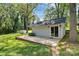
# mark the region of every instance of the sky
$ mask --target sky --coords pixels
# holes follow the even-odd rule
[[[39,17],[42,22],[43,19],[45,14],[44,13],[44,12],[48,6],[47,4],[43,3],[42,3],[38,5],[34,12],[35,12],[35,14]]]
[[[43,19],[45,15],[45,13],[44,13],[46,9],[47,7],[48,9],[48,4],[46,3],[40,3],[37,7],[34,12],[35,12],[35,16],[36,15],[40,18],[40,22],[41,21],[45,20]],[[52,6],[55,7],[54,3],[53,3],[49,5],[51,6],[50,7],[52,7]]]

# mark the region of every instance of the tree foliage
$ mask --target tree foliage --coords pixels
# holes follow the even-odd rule
[[[26,30],[28,27],[27,27],[30,22],[34,20],[33,19],[36,17],[33,15],[33,11],[35,7],[36,8],[38,4],[33,4],[29,3],[31,4],[26,3],[28,4],[0,4],[0,34],[3,33],[16,32],[17,30],[24,29]]]
[[[68,15],[69,8],[69,4],[64,3],[60,4],[62,3],[54,3],[53,5],[55,6],[52,6],[52,4],[49,4],[48,3],[48,7],[45,12],[45,20],[47,20],[51,19],[64,17]]]

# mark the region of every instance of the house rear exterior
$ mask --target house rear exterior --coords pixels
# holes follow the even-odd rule
[[[63,38],[63,37],[65,34],[65,28],[66,18],[64,17],[62,18],[52,19],[50,20],[38,22],[36,23],[31,25],[32,29],[32,32],[36,34],[35,35],[43,37],[54,38]]]

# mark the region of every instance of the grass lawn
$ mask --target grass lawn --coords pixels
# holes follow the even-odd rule
[[[60,55],[63,56],[79,56],[79,35],[78,33],[77,43],[72,44],[68,42],[69,40],[69,35],[67,33],[64,38],[60,41],[59,45],[60,49]]]
[[[31,56],[35,56],[33,55],[38,56],[46,56],[51,55],[50,49],[46,46],[43,45],[30,42],[20,40],[16,40],[16,37],[21,35],[23,34],[13,33],[15,34],[10,34],[0,35],[0,56],[23,56],[21,55],[26,56],[24,55]]]
[[[18,36],[21,36],[23,34],[15,33],[14,34],[10,34],[0,35],[0,56],[51,56],[52,55],[49,47],[44,45],[34,43],[26,41],[18,40],[16,40],[17,35]],[[68,42],[68,36],[69,38],[68,34],[60,41],[62,42],[60,42],[58,47],[60,48],[60,55],[63,56],[71,56],[69,55],[75,56],[79,56],[79,44],[68,44],[70,43],[64,44],[64,42]],[[78,35],[78,42],[79,40],[79,33]],[[64,47],[67,46],[67,48]]]

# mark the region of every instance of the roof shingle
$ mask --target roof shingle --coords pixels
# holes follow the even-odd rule
[[[36,25],[43,24],[44,25],[48,25],[55,24],[66,23],[66,17],[62,17],[62,18],[50,19],[52,20],[41,21],[33,24]]]

